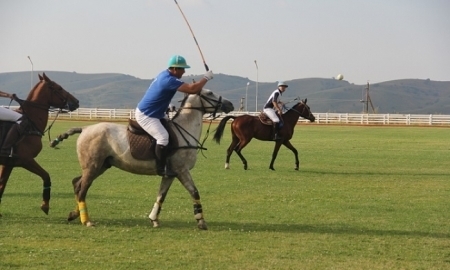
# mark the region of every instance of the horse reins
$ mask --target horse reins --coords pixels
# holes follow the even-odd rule
[[[297,113],[301,116],[304,112],[307,107],[307,106],[304,102],[300,103],[305,105],[304,106],[302,112],[300,112],[294,108],[295,106],[290,109],[291,110],[295,111]],[[310,110],[308,116],[309,117],[310,117],[312,113],[311,112]]]
[[[198,94],[201,99],[201,103],[202,107],[183,107],[189,95],[186,95],[182,101],[180,106],[175,115],[171,120],[175,128],[176,128],[187,144],[187,146],[177,147],[177,149],[197,149],[201,150],[204,157],[203,151],[208,149],[203,146],[208,137],[210,128],[213,120],[217,118],[216,114],[219,108],[222,104],[222,97],[220,96],[219,100],[214,100],[206,97],[202,95]],[[190,109],[197,110],[201,111],[205,113],[207,108],[213,108],[216,110],[212,113],[213,117],[210,121],[205,137],[201,142],[198,140],[184,128],[173,120],[177,118],[182,109]],[[195,146],[191,145],[183,132],[196,141],[197,145]],[[203,102],[204,100],[212,106],[210,107],[206,107]],[[217,102],[217,105],[213,106],[213,102]]]

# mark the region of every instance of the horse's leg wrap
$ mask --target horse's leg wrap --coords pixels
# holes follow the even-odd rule
[[[202,206],[199,200],[194,200],[194,206],[193,204],[194,210],[194,216],[196,220],[198,220],[203,219],[203,215]]]
[[[89,219],[87,207],[85,202],[78,202],[78,206],[80,213],[80,219],[82,224],[85,225],[89,222]]]
[[[46,186],[44,183],[43,190],[43,201],[41,205],[41,210],[46,214],[48,214],[49,210],[49,205],[51,190],[51,183],[48,183]]]
[[[44,183],[43,190],[43,199],[45,202],[49,202],[51,193],[51,183],[50,183],[46,186]]]
[[[159,202],[155,202],[155,203],[151,212],[149,215],[149,219],[152,221],[154,221],[158,220],[159,215],[161,210],[161,204]]]

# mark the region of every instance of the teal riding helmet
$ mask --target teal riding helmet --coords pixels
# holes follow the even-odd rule
[[[190,68],[189,64],[188,66],[185,59],[185,58],[179,55],[173,55],[169,60],[168,65],[169,69],[170,67],[181,68]]]

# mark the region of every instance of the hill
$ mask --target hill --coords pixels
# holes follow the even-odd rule
[[[45,71],[47,75],[77,97],[80,101],[81,108],[134,108],[152,81],[123,74],[104,73],[100,74],[82,74],[74,72]],[[379,83],[370,85],[370,97],[377,113],[450,114],[450,82],[413,79],[405,79]],[[364,99],[366,85],[356,85],[345,81],[340,81],[330,78],[306,78],[286,81],[289,86],[282,99],[288,101],[296,97],[308,98],[308,103],[314,112],[359,113],[363,111],[363,104],[360,100]],[[234,103],[237,111],[241,106],[241,99],[243,106],[248,105],[248,111],[256,111],[256,82],[242,77],[216,73],[214,79],[207,83],[207,88],[219,93]],[[31,72],[12,72],[10,73],[0,73],[0,90],[9,93],[16,93],[20,98],[25,98],[30,90],[31,84]],[[276,82],[258,82],[258,109],[259,111],[269,95],[276,87]],[[201,76],[191,76],[182,78],[187,82],[198,80]],[[40,71],[34,71],[33,85],[37,82]],[[0,105],[7,105],[10,100],[0,99]],[[174,105],[183,95],[177,94],[173,101]],[[245,102],[246,93],[249,98]]]

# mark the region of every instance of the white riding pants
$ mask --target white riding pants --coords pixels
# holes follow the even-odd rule
[[[279,118],[276,113],[274,109],[270,108],[264,108],[264,112],[274,123],[278,123],[280,121]]]
[[[161,119],[156,118],[148,117],[137,108],[136,108],[135,112],[135,116],[136,120],[143,129],[154,138],[155,138],[158,145],[160,145],[167,146],[169,142],[169,135],[167,131],[162,124],[160,120]]]
[[[19,113],[10,109],[4,107],[0,107],[0,120],[4,121],[8,121],[20,123],[22,121],[18,121],[22,116],[23,115]]]

